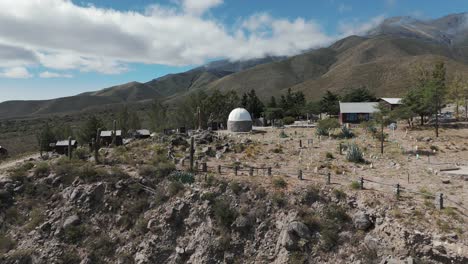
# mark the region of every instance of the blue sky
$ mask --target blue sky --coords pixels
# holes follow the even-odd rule
[[[99,89],[132,81],[144,82],[171,73],[181,72],[212,60],[227,58],[232,60],[253,58],[265,55],[292,55],[309,48],[325,46],[342,37],[352,34],[361,34],[387,17],[398,16],[411,16],[423,19],[437,18],[452,13],[466,12],[468,6],[465,0],[442,1],[438,0],[314,0],[264,0],[260,1],[244,0],[175,0],[160,1],[140,0],[96,0],[85,1],[45,0],[41,2],[25,0],[0,1],[0,101],[56,98]]]

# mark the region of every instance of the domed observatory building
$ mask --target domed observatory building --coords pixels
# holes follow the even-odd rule
[[[232,110],[229,116],[227,124],[228,126],[228,130],[231,132],[248,132],[252,131],[252,119],[249,112],[246,109],[242,108],[237,108],[233,110]]]

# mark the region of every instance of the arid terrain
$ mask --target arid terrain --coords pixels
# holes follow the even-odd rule
[[[329,137],[316,137],[314,128],[265,129],[256,133],[236,134],[203,131],[194,133],[196,173],[188,173],[190,136],[179,134],[132,142],[125,146],[100,149],[99,165],[87,149],[77,149],[72,160],[52,155],[43,161],[38,156],[1,165],[0,188],[0,222],[0,262],[6,263],[466,263],[468,259],[468,239],[466,225],[468,218],[468,177],[459,169],[454,176],[444,171],[462,165],[468,157],[468,128],[443,128],[439,138],[435,138],[432,129],[406,131],[404,127],[391,131],[382,156],[379,142],[360,127],[352,128],[355,138],[340,139],[338,130]],[[357,144],[364,151],[364,161],[357,164],[346,160],[348,142]],[[439,208],[439,193],[443,193],[443,209]],[[400,184],[400,194],[396,195],[396,184]],[[360,185],[361,176],[364,181],[364,190]],[[342,142],[342,155],[338,148]],[[302,180],[297,177],[302,170]],[[330,184],[326,183],[330,172]]]

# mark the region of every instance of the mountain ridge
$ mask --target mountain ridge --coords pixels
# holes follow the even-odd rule
[[[401,96],[411,84],[411,70],[418,64],[429,64],[436,60],[444,60],[447,64],[449,75],[455,72],[468,74],[468,13],[460,13],[429,20],[422,20],[409,17],[398,17],[388,18],[364,36],[351,36],[338,40],[327,47],[307,51],[292,57],[271,57],[233,62],[226,60],[214,61],[185,72],[170,74],[145,82],[131,82],[73,96],[47,100],[23,101],[12,101],[0,103],[0,118],[27,117],[39,115],[61,114],[81,111],[105,105],[114,105],[143,102],[154,99],[176,104],[182,99],[197,91],[204,90],[208,92],[216,90],[225,91],[234,90],[241,94],[254,88],[262,99],[267,99],[273,95],[278,96],[290,88],[305,93],[307,99],[316,100],[327,90],[342,92],[349,88],[366,86],[379,96]]]

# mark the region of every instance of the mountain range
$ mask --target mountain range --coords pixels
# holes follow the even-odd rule
[[[397,17],[389,18],[363,36],[351,36],[337,41],[328,47],[313,50],[291,57],[269,57],[251,60],[233,62],[225,60],[212,62],[185,72],[163,76],[145,83],[133,82],[108,88],[98,91],[85,93],[74,96],[49,100],[33,101],[12,101],[0,103],[0,118],[29,117],[56,114],[71,113],[106,105],[118,105],[126,103],[143,103],[157,98],[163,101],[175,103],[180,99],[197,91],[203,90],[209,92],[217,89],[222,91],[235,90],[240,94],[254,89],[263,100],[273,95],[280,95],[290,88],[295,91],[302,91],[309,100],[316,100],[327,90],[341,93],[350,88],[366,86],[378,96],[398,97],[402,95],[411,86],[413,73],[416,66],[422,64],[428,64],[438,60],[445,61],[449,78],[455,73],[468,74],[468,13],[459,13],[432,20],[420,20],[409,17]]]

